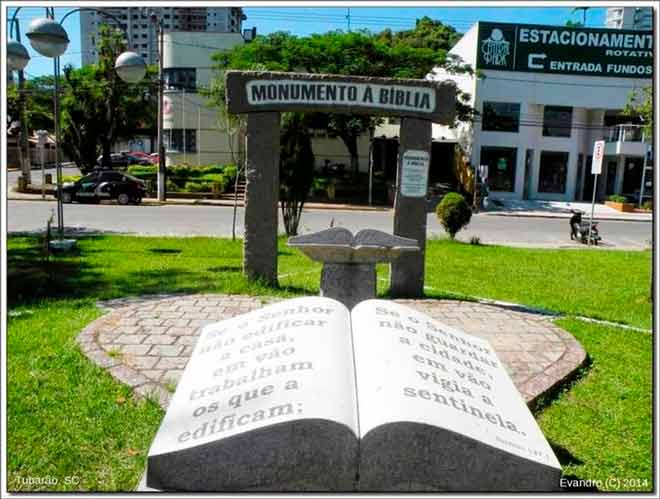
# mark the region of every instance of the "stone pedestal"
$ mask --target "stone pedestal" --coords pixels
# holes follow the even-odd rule
[[[340,301],[349,308],[351,308],[360,302],[371,298],[375,298],[376,294],[376,273],[375,264],[332,264],[328,263],[323,266],[320,288],[320,295]]]
[[[346,229],[337,227],[306,235],[289,238],[288,244],[293,247],[298,247],[309,257],[324,264],[321,278],[320,295],[338,300],[350,309],[361,301],[376,297],[376,263],[393,261],[405,254],[420,251],[415,240],[395,236],[379,231],[370,229],[362,230],[354,236]]]

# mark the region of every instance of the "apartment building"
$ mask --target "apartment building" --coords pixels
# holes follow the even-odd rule
[[[607,28],[617,29],[640,30],[651,30],[653,25],[653,11],[651,7],[612,7],[607,9],[605,24]]]
[[[141,55],[148,64],[155,64],[158,60],[158,43],[155,26],[150,19],[152,13],[163,21],[163,27],[165,31],[177,31],[231,33],[241,33],[242,22],[246,19],[241,8],[229,7],[110,7],[101,9],[119,20],[127,33],[130,49]],[[82,65],[92,64],[98,62],[98,50],[99,26],[103,24],[116,25],[115,21],[97,12],[84,10],[80,12],[81,35]]]

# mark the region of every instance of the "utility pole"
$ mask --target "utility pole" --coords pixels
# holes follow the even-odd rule
[[[347,13],[346,17],[347,21],[347,28],[348,32],[351,32],[351,15],[350,8],[347,8]]]
[[[152,14],[151,18],[157,28],[157,34],[159,42],[158,61],[159,65],[158,86],[159,101],[158,108],[158,130],[157,134],[158,162],[158,201],[166,201],[166,176],[165,153],[163,131],[164,97],[164,81],[163,58],[163,49],[164,45],[163,38],[163,24],[162,19],[159,19],[156,14]]]

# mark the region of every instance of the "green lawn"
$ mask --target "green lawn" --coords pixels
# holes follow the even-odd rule
[[[592,364],[586,376],[554,401],[539,414],[538,421],[545,435],[553,445],[566,475],[601,481],[599,489],[611,491],[649,491],[653,489],[652,442],[653,345],[651,335],[588,323],[573,319],[561,319],[558,324],[573,334],[582,344],[589,354]]]
[[[171,292],[215,292],[289,296],[318,293],[320,267],[281,241],[279,259],[280,288],[275,289],[245,281],[241,273],[242,242],[208,238],[165,238],[102,236],[81,239],[79,255],[43,261],[37,238],[8,237],[8,265],[8,474],[10,490],[132,490],[143,469],[147,451],[163,412],[153,402],[134,402],[127,389],[91,363],[79,352],[74,339],[83,327],[99,315],[95,300],[150,293]],[[469,295],[518,302],[571,314],[587,315],[649,328],[652,309],[647,299],[651,252],[516,249],[462,244],[448,241],[429,241],[427,256],[427,294],[433,297]],[[651,452],[650,377],[652,347],[649,335],[567,319],[560,323],[581,341],[593,359],[593,367],[575,386],[539,414],[539,421],[552,442],[566,451],[558,452],[568,474],[594,479],[609,476],[650,479]],[[387,292],[387,268],[379,267],[379,293]],[[48,477],[58,478],[58,484],[42,482]]]

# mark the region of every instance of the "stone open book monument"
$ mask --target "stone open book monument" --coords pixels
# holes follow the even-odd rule
[[[558,491],[562,468],[525,403],[488,342],[442,324],[406,306],[383,300],[366,300],[350,310],[337,301],[320,296],[287,300],[204,328],[149,451],[145,485],[154,490],[227,492],[246,491]]]

